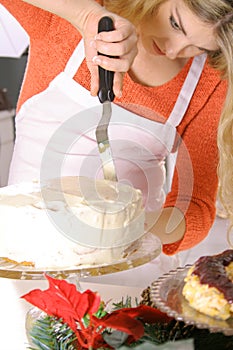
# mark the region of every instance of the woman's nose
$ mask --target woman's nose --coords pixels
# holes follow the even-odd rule
[[[165,44],[165,51],[167,58],[171,59],[172,60],[176,59],[181,53],[185,51],[185,49],[188,45],[188,43],[184,39],[182,40],[181,38],[177,38],[169,41]]]
[[[174,60],[177,56],[177,53],[171,48],[167,48],[169,49],[166,49],[165,53],[167,58],[172,59],[170,60]]]

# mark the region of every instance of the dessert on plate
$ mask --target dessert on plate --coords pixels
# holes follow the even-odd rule
[[[202,313],[215,318],[226,320],[233,316],[233,250],[229,249],[219,254],[211,256],[204,256],[198,259],[193,266],[191,266],[184,280],[185,282],[182,293],[189,303],[190,306]]]
[[[38,269],[76,267],[80,265],[87,266],[112,263],[125,256],[126,252],[144,233],[144,209],[142,203],[142,196],[140,191],[124,184],[105,180],[96,180],[85,177],[64,177],[64,178],[51,180],[42,185],[36,183],[24,183],[5,187],[0,189],[0,257],[6,261],[11,261],[20,264],[32,266]]]

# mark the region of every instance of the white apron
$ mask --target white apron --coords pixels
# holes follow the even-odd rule
[[[92,97],[89,91],[76,82],[73,78],[85,56],[83,41],[81,41],[70,58],[64,70],[52,81],[47,89],[26,101],[22,106],[16,118],[16,138],[9,179],[9,184],[35,180],[44,180],[64,176],[75,176],[80,175],[99,178],[103,177],[98,149],[95,136],[95,130],[102,113],[102,106],[97,97]],[[167,191],[169,190],[173,174],[174,160],[172,168],[169,161],[165,167],[165,159],[172,151],[176,136],[176,128],[181,121],[185,113],[202,71],[207,56],[201,55],[194,59],[191,67],[173,110],[167,121],[163,124],[139,116],[115,104],[112,104],[113,110],[109,132],[109,137],[117,171],[118,180],[130,184],[142,190],[146,210],[153,211],[160,209],[165,199],[164,183],[166,179]],[[167,180],[165,174],[167,169]]]

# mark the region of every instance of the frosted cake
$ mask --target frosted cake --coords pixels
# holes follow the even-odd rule
[[[144,234],[144,210],[142,204],[142,196],[140,191],[127,185],[104,180],[94,180],[84,177],[66,177],[61,180],[53,180],[40,187],[38,183],[27,183],[5,187],[0,190],[0,257],[8,261],[14,261],[20,264],[33,266],[40,269],[71,267],[81,265],[86,266],[110,263],[123,257],[126,249],[136,240]]]

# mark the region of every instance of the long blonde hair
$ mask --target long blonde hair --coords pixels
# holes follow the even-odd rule
[[[219,159],[218,176],[219,174],[220,199],[229,216],[230,222],[229,233],[233,226],[233,0],[213,0],[209,1],[205,0],[183,0],[187,5],[200,19],[209,24],[214,25],[215,33],[219,48],[217,52],[209,55],[210,64],[217,69],[221,71],[222,77],[227,79],[228,83],[228,89],[225,102],[219,124],[217,141],[219,150]]]
[[[226,78],[228,82],[228,89],[226,98],[219,124],[218,132],[219,164],[218,170],[220,190],[220,198],[223,205],[229,214],[231,225],[233,227],[233,0],[183,0],[189,9],[199,18],[204,22],[214,27],[219,50],[208,55],[210,64],[221,72],[223,79]],[[153,14],[165,0],[105,0],[104,4],[106,8],[128,19],[136,25],[147,16]]]

